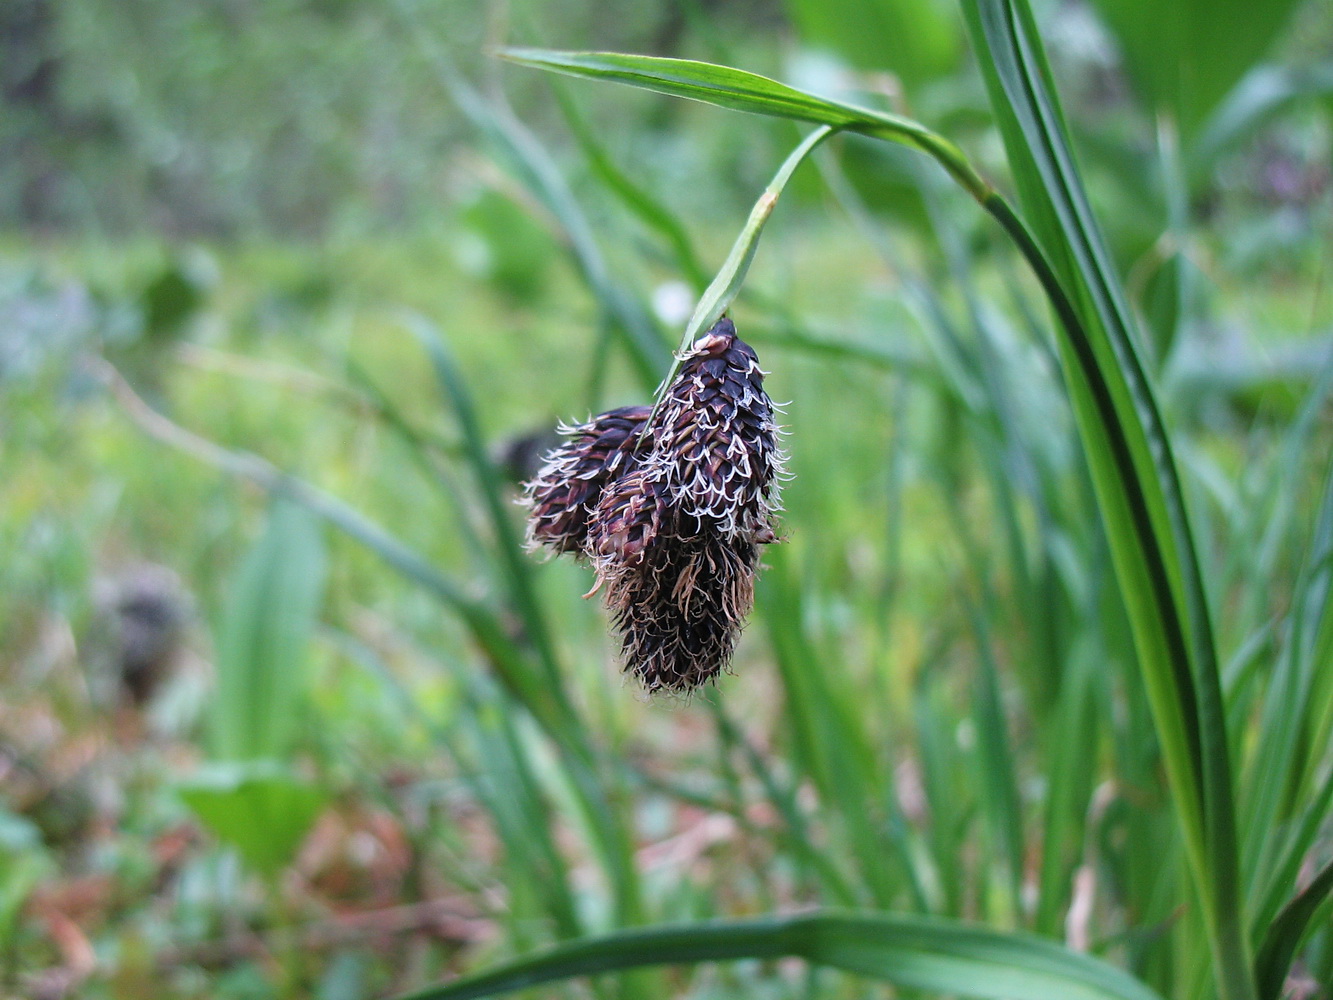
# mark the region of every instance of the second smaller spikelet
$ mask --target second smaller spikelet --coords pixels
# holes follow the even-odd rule
[[[620,642],[626,670],[637,676],[648,690],[686,691],[715,678],[726,667],[751,606],[760,545],[776,541],[774,522],[783,462],[773,410],[754,351],[737,337],[732,321],[724,317],[691,347],[650,424],[646,406],[613,410],[565,432],[571,441],[552,452],[537,478],[527,486],[530,544],[587,557],[594,565]]]
[[[558,554],[587,555],[589,516],[607,485],[633,466],[632,453],[650,411],[648,406],[632,406],[615,409],[599,415],[581,425],[560,427],[559,432],[570,440],[548,454],[535,479],[526,484],[524,501],[529,507],[527,536],[529,549],[544,545]]]

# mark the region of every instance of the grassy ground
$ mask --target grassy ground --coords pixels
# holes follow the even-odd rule
[[[1002,259],[973,256],[965,280],[945,278],[931,241],[909,241],[893,267],[842,223],[799,212],[775,222],[736,321],[757,346],[789,432],[786,543],[773,553],[734,673],[694,699],[645,701],[620,676],[586,569],[525,563],[570,701],[550,728],[537,695],[506,689],[504,671],[460,617],[357,541],[326,527],[328,577],[307,664],[290,663],[300,694],[285,764],[327,797],[299,851],[265,880],[207,830],[176,792],[206,757],[218,623],[242,558],[267,516],[265,492],[186,451],[152,440],[105,389],[83,333],[91,332],[139,395],[178,425],[231,450],[252,452],[361,509],[491,611],[520,656],[531,656],[533,617],[516,616],[499,533],[464,455],[468,439],[403,317],[409,309],[432,319],[469,384],[487,449],[597,408],[645,399],[620,351],[598,340],[595,305],[561,258],[526,302],[460,268],[453,237],[427,235],[308,248],[8,243],[2,258],[14,301],[67,303],[75,343],[3,383],[0,766],[6,768],[0,823],[35,885],[0,965],[16,996],[341,997],[380,995],[550,940],[633,922],[750,914],[822,903],[903,909],[1039,930],[1129,965],[1169,995],[1188,996],[1201,980],[1195,925],[1174,911],[1186,879],[1110,570],[1035,297]],[[1283,642],[1262,630],[1287,608],[1306,547],[1332,429],[1308,377],[1273,379],[1251,362],[1240,387],[1184,378],[1168,397],[1197,511],[1241,734],[1260,711],[1246,699]],[[150,704],[135,709],[118,692],[103,593],[144,561],[175,571],[185,612],[181,654]],[[1209,298],[1262,359],[1327,328],[1320,254],[1311,251],[1281,276],[1228,277]],[[753,963],[573,988],[573,995],[879,996],[850,978]],[[202,296],[157,342],[116,340],[145,315],[148,283],[175,270]],[[600,779],[605,829],[578,788],[584,764]],[[616,870],[614,830],[623,830],[632,873]],[[667,273],[651,262],[632,272],[645,287]],[[610,356],[599,392],[590,395],[599,352]],[[911,286],[925,275],[938,291],[914,300]]]

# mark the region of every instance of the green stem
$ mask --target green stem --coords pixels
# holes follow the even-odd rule
[[[834,127],[825,125],[811,132],[788,156],[754,205],[744,226],[722,266],[701,297],[687,325],[670,367],[656,393],[653,411],[644,426],[644,433],[651,426],[661,406],[666,390],[678,372],[685,354],[699,335],[709,328],[721,317],[738,293],[756,253],[761,233],[783,190],[796,169],[813,150],[838,130]]]

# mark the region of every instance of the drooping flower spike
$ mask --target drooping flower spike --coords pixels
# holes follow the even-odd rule
[[[763,387],[763,375],[755,351],[737,337],[733,322],[724,316],[694,347],[684,359],[679,374],[668,389],[654,427],[655,443],[649,462],[683,511],[713,524],[728,537],[747,537],[768,526],[778,508],[776,495],[784,459],[777,443],[778,428],[774,422],[774,405]]]
[[[774,413],[754,351],[737,337],[732,320],[723,318],[691,347],[651,421],[648,407],[629,407],[605,413],[580,426],[561,429],[571,440],[551,453],[536,479],[527,485],[530,543],[589,559],[594,567],[620,641],[626,670],[637,676],[648,690],[688,691],[716,677],[726,666],[751,608],[760,546],[777,540],[774,521],[783,464]]]

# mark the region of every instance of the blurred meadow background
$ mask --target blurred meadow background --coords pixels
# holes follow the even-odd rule
[[[1076,161],[1174,450],[1212,628],[1235,801],[1237,920],[1258,969],[1248,992],[1223,983],[1190,842],[1178,823],[1134,629],[1062,373],[1050,307],[1001,229],[923,155],[849,133],[826,142],[788,185],[731,315],[767,370],[791,457],[782,546],[772,546],[732,673],[690,698],[647,698],[623,678],[588,569],[524,555],[518,493],[557,422],[649,399],[692,310],[766,184],[809,126],[534,72],[493,58],[499,45],[649,53],[736,65],[820,94],[914,117],[955,142],[1001,192],[1020,187],[989,97],[976,38],[954,0],[516,0],[488,5],[442,0],[6,0],[0,7],[0,997],[358,1000],[423,988],[557,943],[640,926],[837,909],[945,918],[1048,938],[1125,970],[1162,997],[1330,997],[1333,968],[1326,867],[1333,855],[1333,404],[1333,1],[1033,0]],[[530,997],[840,998],[968,994],[855,976],[856,963],[757,958],[551,983]],[[1287,902],[1313,884],[1298,924]]]

